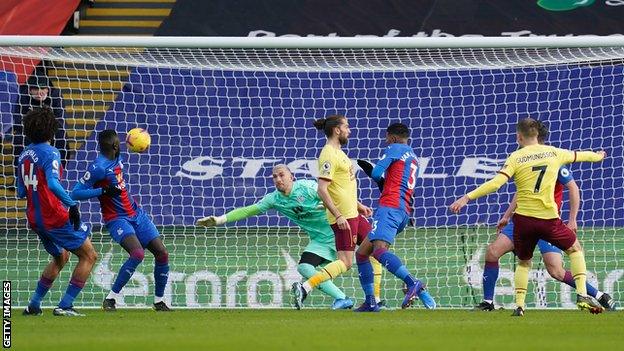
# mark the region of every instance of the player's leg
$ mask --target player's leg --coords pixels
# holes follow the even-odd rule
[[[129,256],[120,268],[109,293],[103,301],[102,306],[105,311],[115,311],[117,303],[121,298],[120,292],[130,279],[144,258],[144,250],[135,234],[130,231],[126,231],[126,233],[119,242],[123,249],[127,252]]]
[[[394,241],[395,236],[404,229],[409,221],[408,217],[404,211],[390,208],[380,207],[377,211],[374,220],[374,228],[367,238],[373,243],[373,249],[372,256],[378,261],[390,272],[404,282],[407,287],[407,292],[402,304],[402,308],[406,308],[410,306],[417,294],[426,308],[436,308],[435,302],[426,291],[423,283],[419,280],[414,278],[403,263],[401,259],[392,252],[389,248]]]
[[[486,250],[482,281],[483,285],[483,301],[474,308],[477,310],[490,311],[494,309],[493,299],[494,299],[495,288],[499,273],[499,259],[505,254],[513,250],[513,223],[511,220],[508,225],[504,227],[502,231],[493,242],[489,244]]]
[[[303,301],[311,291],[322,283],[328,280],[333,279],[349,270],[352,264],[352,259],[357,239],[357,232],[360,219],[356,218],[348,219],[350,229],[346,230],[342,230],[335,224],[331,226],[335,236],[335,241],[338,259],[321,268],[319,271],[302,284],[297,282],[293,284],[291,291],[293,295],[295,307],[300,310]]]
[[[365,295],[365,302],[355,311],[362,312],[374,312],[379,311],[378,303],[375,298],[374,290],[374,272],[372,263],[370,258],[373,252],[373,245],[367,236],[360,244],[355,254],[358,271],[359,280]]]
[[[154,256],[155,261],[154,270],[155,287],[154,308],[157,311],[169,311],[171,310],[166,304],[164,300],[164,291],[168,280],[169,268],[168,252],[159,236],[148,243],[147,248]]]
[[[373,282],[374,294],[376,302],[382,306],[384,306],[386,302],[382,303],[381,296],[381,284],[382,278],[383,268],[380,262],[375,259],[374,257],[370,256],[369,258],[372,266],[373,272]],[[367,238],[368,234],[372,231],[372,227],[370,223],[364,216],[361,215],[358,217],[359,221],[357,235],[357,239],[356,244],[359,245]],[[356,264],[357,262],[357,254],[356,256]]]
[[[317,267],[325,265],[331,261],[311,251],[314,250],[315,245],[311,242],[301,256],[297,268],[298,271],[306,280],[318,272]],[[353,305],[353,301],[347,298],[345,293],[330,280],[329,280],[319,285],[318,289],[335,299],[332,305],[332,309],[350,309]]]
[[[515,296],[516,308],[511,316],[524,316],[525,302],[528,286],[529,273],[531,266],[531,260],[533,252],[538,240],[535,230],[535,225],[536,219],[529,217],[515,214],[513,218],[514,225],[513,236],[513,240],[514,248],[518,261],[514,275]]]
[[[541,253],[542,253],[543,261],[548,272],[552,278],[568,285],[573,288],[575,288],[575,282],[572,274],[570,270],[566,270],[563,265],[562,253],[559,249],[547,242],[541,240],[537,243]],[[597,299],[600,304],[607,310],[615,310],[615,302],[611,296],[599,290],[588,282],[586,282],[586,286],[587,294]]]
[[[149,217],[143,211],[136,216],[134,224],[137,236],[142,245],[148,249],[154,256],[154,276],[155,286],[154,309],[157,311],[170,311],[164,300],[164,293],[168,279],[169,269],[169,257],[168,252],[161,239],[157,229]]]
[[[54,281],[69,259],[69,252],[55,244],[48,238],[44,235],[38,235],[45,249],[52,257],[50,261],[44,269],[38,282],[36,288],[31,297],[28,305],[23,312],[24,315],[40,315],[42,312],[40,306],[43,299],[51,287]]]
[[[575,284],[577,295],[577,306],[581,309],[588,310],[592,313],[601,313],[604,309],[600,304],[591,297],[587,295],[586,276],[586,266],[584,254],[580,243],[577,239],[575,233],[570,229],[559,219],[553,219],[555,220],[543,221],[540,230],[542,234],[542,239],[565,251],[570,258],[571,266],[571,270]]]
[[[59,302],[58,307],[53,311],[54,315],[61,316],[78,316],[82,315],[73,308],[73,302],[81,291],[85,284],[97,259],[97,254],[89,238],[89,229],[84,223],[79,231],[74,231],[72,226],[69,222],[62,232],[58,233],[60,237],[73,237],[72,240],[65,240],[65,248],[78,257],[78,262],[72,273],[70,281],[65,293]],[[81,241],[80,246],[75,246]]]
[[[541,239],[538,243],[538,247],[542,256],[544,264],[550,276],[554,279],[564,283],[574,288],[575,288],[575,283],[571,271],[564,268],[562,257],[562,251],[555,246]],[[603,296],[603,292],[600,291],[588,282],[586,282],[586,288],[588,295],[592,296],[599,300]]]

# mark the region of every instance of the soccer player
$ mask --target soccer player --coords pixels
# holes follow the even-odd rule
[[[575,233],[560,220],[558,207],[554,199],[554,188],[560,167],[569,163],[585,161],[600,162],[607,154],[603,151],[596,152],[586,151],[571,151],[539,144],[538,139],[539,123],[531,118],[524,118],[517,125],[517,141],[521,148],[510,155],[497,175],[471,192],[458,199],[449,207],[452,212],[457,213],[470,201],[497,190],[509,179],[513,177],[517,190],[517,206],[513,216],[514,228],[514,249],[519,261],[515,273],[516,308],[512,316],[524,316],[528,277],[533,251],[538,241],[542,239],[565,251],[570,258],[573,277],[577,293],[577,306],[581,309],[588,310],[593,313],[603,312],[603,307],[591,297],[587,295],[586,284],[586,266],[583,251]]]
[[[121,298],[120,293],[144,258],[144,248],[148,249],[153,255],[155,260],[154,274],[155,286],[155,295],[153,307],[157,311],[170,311],[163,298],[169,272],[168,253],[155,226],[146,213],[136,203],[129,194],[123,174],[123,166],[120,154],[120,142],[116,132],[112,130],[104,130],[98,134],[98,141],[100,153],[74,187],[71,195],[73,199],[81,200],[98,197],[100,202],[102,215],[109,233],[113,240],[121,245],[130,256],[121,267],[110,292],[105,299],[102,306],[105,311],[115,311],[117,300]]]
[[[97,255],[89,238],[89,227],[85,224],[81,224],[78,206],[60,184],[63,171],[59,151],[50,144],[58,128],[58,123],[51,109],[47,108],[37,108],[27,113],[23,120],[24,135],[32,141],[18,157],[17,183],[18,197],[27,199],[27,218],[29,226],[36,233],[45,249],[52,257],[42,274],[28,305],[23,312],[24,315],[42,315],[40,306],[42,300],[69,259],[69,251],[78,257],[78,262],[73,272],[65,293],[53,312],[54,316],[84,316],[73,308],[73,302],[84,286],[97,259]]]
[[[306,280],[317,273],[317,267],[322,267],[328,263],[336,260],[336,253],[334,235],[328,222],[323,204],[317,193],[318,185],[316,181],[310,180],[295,180],[289,168],[283,164],[277,164],[272,171],[272,177],[276,190],[264,196],[260,201],[253,205],[233,210],[221,216],[211,216],[203,218],[197,221],[198,225],[210,227],[240,220],[263,213],[269,210],[274,209],[291,220],[306,232],[311,240],[302,253],[297,270]],[[335,299],[332,305],[332,309],[348,309],[353,307],[354,302],[330,280],[319,285],[319,289]],[[376,290],[379,294],[381,277],[376,282]]]
[[[517,195],[514,195],[509,207],[498,223],[497,238],[487,247],[483,272],[483,301],[474,308],[477,310],[490,311],[494,310],[494,292],[499,270],[499,258],[513,250],[513,222],[511,218],[515,210]],[[563,191],[564,186],[568,189],[570,198],[570,213],[567,227],[576,232],[577,227],[576,218],[578,213],[580,201],[579,189],[570,172],[566,166],[562,166],[559,171],[557,182],[554,189],[554,197],[558,209],[562,209]],[[562,253],[560,249],[543,240],[539,240],[537,245],[542,256],[544,264],[551,277],[570,286],[575,288],[575,283],[571,272],[563,267]],[[586,288],[589,295],[595,297],[605,309],[615,310],[615,302],[609,295],[598,290],[587,282]],[[538,135],[538,143],[544,144],[549,131],[543,123],[537,121],[539,126]]]
[[[378,312],[379,308],[373,296],[373,282],[372,267],[369,259],[371,255],[393,274],[404,282],[408,288],[402,304],[402,308],[408,308],[417,295],[426,308],[431,309],[436,307],[435,301],[426,290],[422,282],[412,276],[399,257],[388,249],[394,242],[394,238],[408,225],[410,217],[413,211],[413,199],[418,167],[416,156],[411,148],[407,144],[409,136],[409,128],[402,123],[393,123],[387,129],[386,141],[389,145],[382,157],[372,170],[371,178],[379,184],[383,180],[383,188],[379,203],[379,207],[374,213],[372,230],[360,245],[356,253],[356,260],[359,272],[359,278],[365,294],[365,301],[355,312]]]
[[[318,194],[327,210],[327,217],[335,236],[335,241],[338,259],[328,264],[302,284],[298,282],[294,283],[291,290],[294,297],[294,304],[297,309],[301,308],[306,297],[315,288],[325,281],[335,278],[351,268],[356,244],[360,244],[372,228],[366,218],[373,214],[371,209],[361,204],[357,199],[357,183],[353,164],[346,154],[342,150],[342,146],[347,144],[350,131],[346,117],[341,115],[333,115],[315,121],[314,126],[318,129],[324,131],[327,141],[319,157],[319,169]],[[381,274],[381,267],[378,262],[374,262],[375,270]]]

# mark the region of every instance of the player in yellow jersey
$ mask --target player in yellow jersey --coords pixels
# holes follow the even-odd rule
[[[576,286],[578,307],[594,313],[600,313],[605,309],[586,293],[586,266],[583,251],[575,233],[563,223],[559,217],[558,207],[554,198],[554,189],[560,167],[569,163],[586,161],[595,162],[601,161],[607,154],[603,151],[596,152],[586,151],[570,151],[538,143],[539,123],[531,118],[524,118],[517,124],[517,141],[521,148],[508,157],[501,171],[492,179],[483,184],[473,191],[456,200],[450,207],[451,212],[458,213],[470,201],[486,195],[499,189],[509,179],[513,178],[517,189],[517,206],[513,217],[514,225],[514,248],[519,261],[515,273],[516,308],[512,316],[523,316],[524,312],[529,272],[534,249],[538,241],[542,239],[565,251],[571,262],[571,269]]]
[[[342,146],[347,144],[350,131],[346,117],[341,115],[333,115],[315,121],[314,126],[325,133],[327,141],[319,157],[319,170],[318,193],[326,208],[328,220],[334,232],[338,259],[328,264],[302,284],[298,282],[293,284],[292,289],[295,307],[300,309],[309,292],[325,281],[335,278],[351,268],[356,245],[362,242],[371,230],[371,226],[366,217],[372,216],[372,210],[368,207],[361,204],[357,199],[357,183],[353,164],[346,154],[342,151]],[[379,296],[382,266],[375,259],[371,258],[375,276],[375,296]]]

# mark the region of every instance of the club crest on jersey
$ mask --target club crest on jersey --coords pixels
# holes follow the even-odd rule
[[[123,174],[121,172],[117,174],[116,175],[116,179],[120,189],[125,189],[126,187],[125,182],[123,178]]]
[[[302,196],[298,196],[296,199],[297,202],[299,203],[303,203],[305,200],[306,199]]]
[[[329,174],[331,169],[331,164],[328,160],[321,165],[321,173],[324,174]]]

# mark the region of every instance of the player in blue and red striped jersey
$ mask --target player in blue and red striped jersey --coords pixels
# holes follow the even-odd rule
[[[397,234],[401,232],[408,224],[413,211],[413,199],[418,167],[416,156],[411,148],[407,144],[409,136],[409,129],[401,123],[394,123],[387,128],[386,140],[389,145],[382,157],[370,173],[371,178],[377,182],[382,190],[379,206],[373,217],[373,228],[356,252],[356,261],[358,266],[360,281],[366,296],[365,301],[356,311],[361,312],[378,312],[379,308],[375,301],[373,293],[373,272],[369,257],[373,256],[393,274],[403,281],[407,287],[406,295],[402,303],[402,308],[409,307],[417,295],[426,308],[431,309],[436,307],[435,301],[426,290],[422,282],[411,275],[400,259],[389,248]]]
[[[27,113],[23,119],[24,133],[32,142],[18,157],[17,183],[18,197],[27,199],[27,218],[29,226],[38,236],[45,249],[52,257],[42,274],[28,305],[22,314],[27,315],[38,315],[42,313],[40,306],[42,300],[69,259],[68,251],[78,256],[78,262],[73,272],[67,289],[53,314],[59,316],[78,316],[82,315],[73,308],[73,302],[84,286],[97,259],[97,255],[89,238],[90,231],[87,225],[80,222],[80,214],[76,202],[72,200],[60,183],[63,171],[59,151],[50,144],[58,128],[58,123],[51,109],[47,108],[37,108]]]
[[[100,154],[93,162],[74,188],[71,195],[73,199],[81,200],[95,197],[99,198],[103,220],[113,240],[121,245],[128,252],[129,257],[121,267],[109,293],[103,302],[103,309],[107,311],[115,311],[117,302],[122,298],[120,291],[127,283],[138,266],[144,260],[144,249],[146,248],[154,255],[155,261],[154,275],[155,287],[154,310],[159,311],[170,311],[163,298],[169,272],[168,253],[154,224],[145,212],[140,208],[129,194],[123,174],[123,166],[120,154],[120,143],[119,138],[114,130],[104,130],[98,134],[98,142],[100,150]]]

